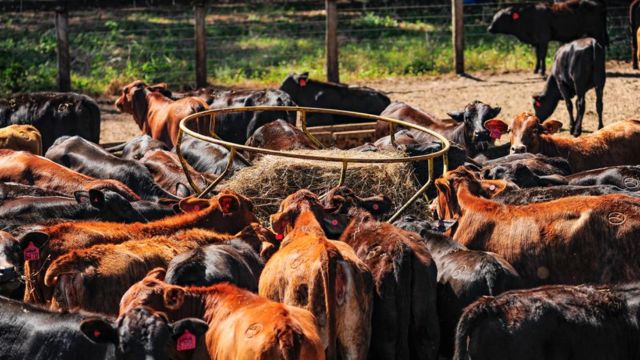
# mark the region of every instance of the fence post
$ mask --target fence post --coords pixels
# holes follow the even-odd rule
[[[207,86],[207,64],[206,41],[205,19],[206,13],[206,8],[205,6],[206,0],[201,0],[196,2],[195,7],[195,49],[196,64],[195,68],[196,72],[196,86],[199,88]]]
[[[65,2],[62,1],[58,3],[55,9],[56,14],[55,17],[55,22],[57,41],[57,68],[58,72],[57,77],[58,89],[62,92],[66,92],[71,90],[70,67],[69,41],[68,38],[68,9]]]
[[[326,55],[326,65],[327,81],[339,83],[338,47],[337,32],[337,9],[336,0],[326,0]]]
[[[452,39],[454,55],[455,70],[457,74],[464,74],[464,34],[463,11],[463,0],[452,0]]]

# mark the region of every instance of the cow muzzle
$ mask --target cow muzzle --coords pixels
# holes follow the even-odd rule
[[[511,154],[517,154],[524,153],[527,151],[527,147],[524,145],[513,145],[511,148]]]

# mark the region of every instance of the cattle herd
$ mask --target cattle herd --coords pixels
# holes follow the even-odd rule
[[[100,147],[100,110],[92,98],[72,93],[32,93],[0,98],[0,191],[0,359],[486,359],[640,359],[640,120],[603,119],[604,51],[607,42],[604,1],[574,0],[563,3],[513,6],[496,13],[490,32],[512,33],[537,47],[537,71],[543,73],[548,40],[564,41],[542,93],[534,95],[533,111],[523,111],[508,123],[498,118],[502,109],[476,100],[440,119],[407,103],[395,102],[376,90],[312,80],[307,73],[288,75],[280,89],[236,91],[206,90],[177,94],[164,84],[149,85],[137,80],[123,87],[115,106],[132,117],[143,134],[121,145]],[[252,200],[220,184],[211,195],[197,197],[184,172],[202,189],[225,170],[229,149],[190,137],[178,144],[178,124],[184,117],[209,109],[260,105],[332,108],[380,115],[427,127],[451,141],[448,172],[437,172],[429,207],[391,223],[384,221],[395,206],[385,194],[358,194],[342,185],[319,195],[303,188],[285,197],[266,225],[257,218]],[[272,111],[250,111],[215,115],[215,133],[226,141],[275,150],[318,149],[296,125],[296,113],[276,108]],[[427,133],[397,126],[392,142],[387,122],[380,121],[375,128],[375,141],[350,149],[363,153],[396,149],[411,155],[434,153],[443,146]],[[595,87],[600,130],[581,136],[585,91]],[[571,115],[570,136],[558,134],[563,124],[548,117],[563,98]],[[352,123],[358,119],[324,114],[308,114],[308,126]],[[253,165],[255,155],[246,153],[233,159],[232,173]],[[213,119],[201,115],[192,130],[206,134]],[[426,183],[424,164],[416,164],[416,182]],[[541,29],[533,40],[519,27]],[[573,118],[571,98],[577,95],[577,115]],[[184,170],[176,151],[177,145],[187,162]]]

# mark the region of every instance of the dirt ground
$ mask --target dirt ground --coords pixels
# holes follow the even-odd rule
[[[468,77],[461,77],[454,75],[446,75],[434,77],[405,77],[359,82],[358,85],[365,85],[386,92],[392,100],[402,101],[444,118],[447,111],[462,109],[469,101],[478,100],[503,108],[499,118],[509,123],[518,113],[532,109],[531,95],[542,90],[545,80],[531,72],[518,71],[506,73],[475,73]],[[607,81],[604,93],[604,125],[628,118],[640,117],[640,73],[632,70],[629,63],[608,62],[607,67]],[[101,143],[124,141],[141,133],[131,116],[118,113],[113,104],[114,99],[104,98],[99,99],[102,113]],[[587,95],[587,109],[583,126],[585,133],[597,129],[597,117],[595,111],[595,95],[592,89]],[[563,122],[567,130],[569,121],[565,105],[561,101],[552,117]]]

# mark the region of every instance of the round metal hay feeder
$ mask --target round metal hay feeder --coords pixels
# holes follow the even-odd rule
[[[291,106],[253,106],[244,107],[216,109],[203,111],[186,117],[180,121],[176,150],[189,184],[197,195],[201,197],[209,193],[228,173],[236,156],[248,163],[238,152],[239,150],[269,155],[322,162],[333,162],[342,163],[342,171],[337,185],[339,186],[343,184],[349,163],[391,163],[427,161],[428,167],[428,180],[416,193],[389,218],[388,222],[394,221],[415,201],[426,191],[433,181],[434,158],[443,157],[443,174],[448,168],[448,152],[450,145],[448,140],[441,135],[431,130],[415,124],[382,116],[340,110]],[[440,151],[425,155],[405,157],[393,157],[381,159],[363,158],[350,158],[327,156],[318,156],[310,154],[298,154],[237,144],[223,140],[214,132],[217,115],[227,113],[238,113],[251,111],[295,111],[302,130],[312,142],[322,149],[322,144],[307,130],[307,113],[314,113],[346,116],[366,119],[374,121],[383,121],[389,124],[391,141],[395,146],[394,127],[397,125],[427,133],[440,141],[443,146]],[[216,144],[229,149],[229,156],[224,171],[204,189],[200,189],[195,183],[187,170],[187,165],[180,148],[185,133],[200,140]],[[203,117],[210,117],[209,136],[197,133],[186,126]]]

